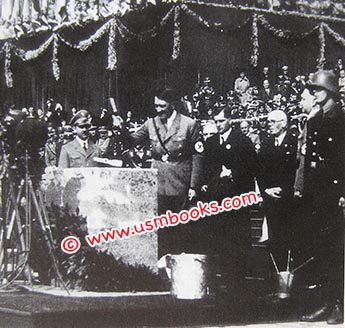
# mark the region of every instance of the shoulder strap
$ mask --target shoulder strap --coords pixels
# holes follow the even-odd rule
[[[163,149],[166,153],[168,155],[170,155],[170,152],[169,151],[165,146],[162,140],[157,127],[156,123],[155,118],[152,118],[153,122],[153,127],[154,125],[155,132],[160,143]]]

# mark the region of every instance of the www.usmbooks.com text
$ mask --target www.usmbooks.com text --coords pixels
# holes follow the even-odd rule
[[[255,204],[259,202],[257,194],[254,192],[251,192],[230,198],[224,198],[220,205],[217,201],[212,201],[208,203],[197,202],[196,206],[188,210],[183,210],[178,213],[174,213],[168,210],[165,214],[146,220],[146,221],[122,228],[113,228],[109,230],[101,231],[96,234],[90,234],[85,237],[88,244],[92,247],[117,240],[127,239],[134,236],[141,235],[163,228],[176,226],[179,224],[185,224],[191,221],[196,221],[203,218],[219,214],[219,213],[237,210]]]

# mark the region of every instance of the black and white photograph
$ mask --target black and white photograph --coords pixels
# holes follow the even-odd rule
[[[345,0],[0,0],[0,328],[168,327],[324,328],[344,325],[345,156]]]

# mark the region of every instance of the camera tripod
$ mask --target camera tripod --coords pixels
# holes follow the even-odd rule
[[[8,195],[4,209],[4,217],[0,223],[0,288],[3,289],[8,287],[14,283],[19,278],[31,286],[33,282],[32,270],[29,263],[30,255],[32,250],[33,224],[35,224],[38,230],[43,237],[44,243],[44,247],[48,252],[49,258],[52,264],[52,268],[56,279],[67,292],[69,294],[68,290],[60,272],[57,258],[55,254],[54,241],[47,213],[40,188],[33,185],[29,171],[28,164],[29,156],[27,150],[25,150],[24,162],[25,164],[25,175],[21,179],[19,185],[15,183],[15,173],[8,169]]]

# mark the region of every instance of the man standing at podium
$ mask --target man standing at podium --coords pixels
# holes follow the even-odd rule
[[[168,210],[177,213],[191,201],[195,198],[200,187],[200,181],[202,166],[202,160],[204,148],[198,123],[192,119],[177,112],[175,108],[178,97],[173,89],[166,88],[157,92],[154,98],[154,104],[157,115],[153,118],[148,119],[143,125],[141,129],[130,135],[131,142],[135,145],[142,144],[149,140],[152,146],[152,168],[158,169],[158,214],[163,214]],[[182,233],[181,227],[167,228],[159,230],[159,256],[169,252],[175,252],[184,251],[183,246],[180,242]]]

